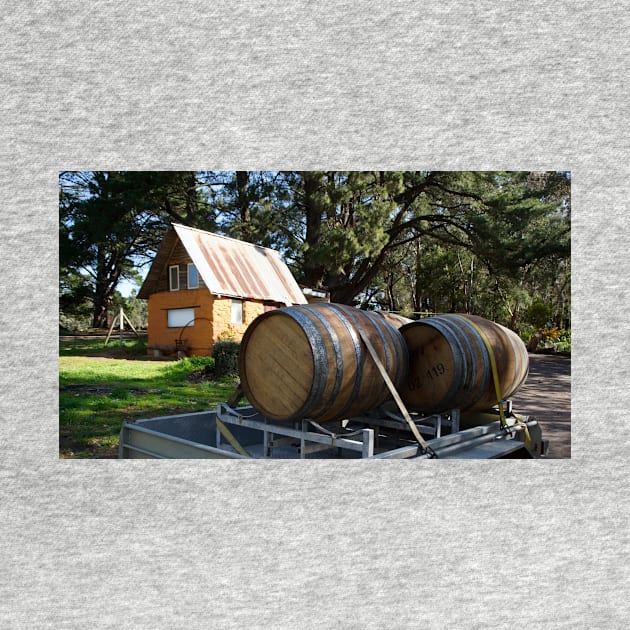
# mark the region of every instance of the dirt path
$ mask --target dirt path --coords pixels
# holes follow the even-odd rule
[[[518,414],[535,416],[539,420],[543,433],[543,438],[549,440],[549,458],[571,458],[571,361],[569,357],[540,354],[530,354],[530,369],[526,384],[512,397],[514,412]]]

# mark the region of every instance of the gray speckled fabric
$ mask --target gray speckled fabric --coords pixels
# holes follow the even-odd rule
[[[54,2],[6,3],[0,25],[0,177],[2,193],[2,325],[0,469],[0,628],[568,628],[626,628],[629,616],[627,456],[628,308],[627,256],[629,32],[629,2],[588,3],[329,2]],[[324,462],[62,461],[58,460],[57,293],[58,279],[57,174],[60,169],[276,168],[570,169],[573,183],[573,439],[571,460],[491,462]]]

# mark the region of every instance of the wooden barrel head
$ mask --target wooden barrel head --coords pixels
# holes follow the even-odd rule
[[[410,369],[409,376],[402,386],[400,393],[403,400],[410,408],[424,410],[434,408],[436,401],[445,400],[451,390],[456,367],[456,360],[449,342],[440,331],[432,327],[424,325],[411,325],[402,329],[402,333],[408,348]]]
[[[281,419],[290,415],[303,408],[310,396],[314,380],[314,360],[312,348],[305,330],[292,318],[279,312],[272,311],[256,320],[257,325],[249,327],[245,341],[247,352],[241,353],[240,362],[241,380],[247,397],[253,405],[271,419]]]

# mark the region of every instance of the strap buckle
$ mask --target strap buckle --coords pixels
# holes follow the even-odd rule
[[[421,446],[421,454],[423,455],[427,455],[429,459],[436,459],[440,457],[438,455],[430,445],[426,444],[426,446]]]

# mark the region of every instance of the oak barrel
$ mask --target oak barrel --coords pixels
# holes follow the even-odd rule
[[[437,413],[457,408],[463,411],[484,410],[497,406],[497,396],[493,378],[489,351],[478,328],[483,332],[494,354],[500,385],[501,399],[505,400],[516,392],[524,382],[528,374],[529,362],[526,347],[516,333],[498,324],[477,316],[458,314],[449,314],[431,317],[405,325],[400,330],[406,342],[409,354],[409,374],[400,391],[401,397],[410,410],[426,413]]]
[[[396,313],[385,311],[373,311],[378,315],[386,319],[387,321],[398,329],[404,325],[413,321],[410,319],[400,315]]]
[[[367,335],[392,381],[398,389],[406,377],[408,358],[404,340],[397,328],[373,313],[334,303],[314,303],[272,310],[256,318],[248,328],[242,340],[239,356],[239,372],[244,393],[254,408],[266,417],[278,421],[286,421],[308,418],[319,421],[330,421],[357,415],[379,406],[392,396],[360,336],[360,329]]]

